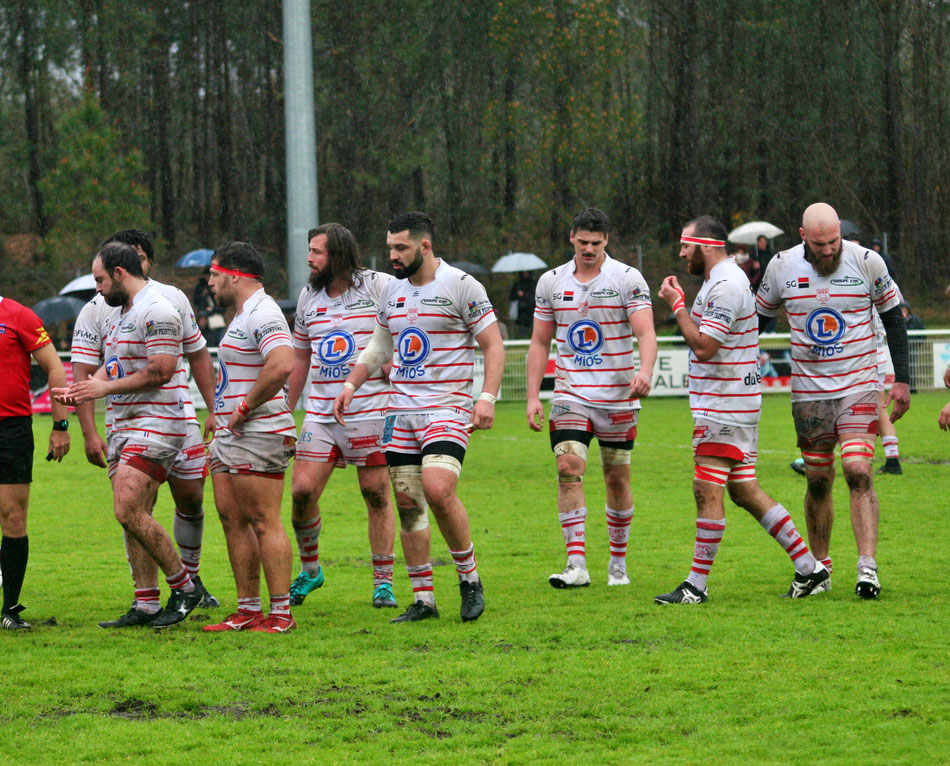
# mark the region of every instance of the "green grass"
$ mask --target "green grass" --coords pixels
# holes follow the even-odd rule
[[[34,630],[28,634],[0,633],[2,763],[131,762],[426,763],[928,763],[946,760],[950,682],[947,638],[949,547],[946,542],[950,438],[935,425],[945,392],[921,393],[899,426],[905,475],[877,477],[883,519],[878,559],[884,591],[879,602],[862,602],[853,595],[855,553],[843,480],[836,483],[835,590],[797,603],[781,599],[793,573],[786,556],[746,513],[729,506],[727,532],[710,579],[710,601],[701,607],[657,608],[651,597],[680,583],[689,568],[694,527],[689,412],[684,399],[652,399],[644,405],[632,470],[636,507],[629,550],[630,587],[606,588],[608,549],[596,447],[587,479],[591,587],[577,592],[554,591],[545,580],[565,559],[555,509],[556,481],[546,436],[527,431],[521,404],[500,403],[496,429],[474,435],[459,490],[469,512],[486,593],[487,613],[474,625],[459,622],[456,578],[443,542],[435,532],[436,588],[442,619],[417,625],[389,626],[393,612],[370,607],[371,573],[363,507],[352,468],[336,473],[324,497],[321,554],[328,582],[295,612],[300,629],[285,636],[201,633],[205,620],[234,610],[235,597],[222,534],[208,484],[203,580],[226,606],[158,635],[151,630],[103,631],[95,623],[127,609],[132,588],[104,472],[85,464],[78,432],[65,465],[44,462],[48,421],[36,418],[37,459],[30,511],[31,560],[23,595]],[[795,453],[788,398],[776,394],[765,399],[758,474],[765,489],[787,506],[801,529],[804,481],[787,468]],[[396,593],[401,605],[408,603],[409,589],[397,546]],[[170,527],[170,499],[163,488],[156,516]],[[283,508],[289,530],[289,473]]]

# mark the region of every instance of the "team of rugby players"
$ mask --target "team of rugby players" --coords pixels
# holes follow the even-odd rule
[[[135,590],[132,608],[103,628],[148,625],[159,629],[181,622],[197,605],[218,606],[200,579],[204,478],[210,473],[237,589],[237,611],[204,631],[286,632],[297,626],[290,610],[325,582],[318,551],[322,520],[318,501],[335,466],[354,465],[368,514],[375,608],[396,607],[393,579],[396,516],[414,598],[395,623],[439,618],[434,595],[429,508],[456,564],[463,621],[477,620],[485,606],[467,514],[456,489],[471,432],[491,428],[506,354],[491,305],[481,283],[435,256],[433,222],[418,212],[396,216],[386,232],[393,276],[362,268],[354,235],[340,224],[325,224],[308,232],[310,281],[300,294],[293,330],[263,286],[263,259],[249,243],[231,242],[215,251],[208,283],[218,302],[235,313],[219,345],[217,376],[192,311],[181,291],[149,279],[152,243],[142,231],[120,231],[106,242],[92,263],[99,292],[77,319],[72,351],[74,383],[50,376],[56,407],[76,406],[88,461],[107,468],[113,484],[115,516],[122,526]],[[724,494],[751,513],[788,554],[796,570],[786,596],[799,598],[830,589],[832,566],[829,551],[836,444],[850,494],[850,513],[858,550],[856,594],[871,599],[880,593],[876,559],[878,512],[871,467],[878,416],[878,382],[872,305],[884,324],[897,378],[888,395],[894,421],[910,407],[908,350],[899,293],[879,255],[840,238],[840,221],[831,206],[818,202],[804,211],[800,244],[771,259],[756,297],[726,246],[723,224],[705,215],[684,225],[679,256],[704,284],[690,305],[676,277],[666,277],[657,295],[669,304],[688,347],[697,512],[694,554],[687,578],[656,603],[702,603],[708,598],[706,583],[725,529]],[[587,587],[584,478],[589,442],[598,437],[607,501],[605,511],[610,544],[607,585],[627,586],[626,551],[634,508],[629,471],[641,399],[649,394],[657,352],[650,291],[639,271],[608,256],[609,219],[590,207],[575,216],[570,235],[575,257],[539,279],[527,374],[529,428],[540,432],[544,416],[539,393],[553,340],[558,363],[549,426],[558,479],[557,507],[567,554],[565,569],[548,577],[555,588]],[[759,414],[758,333],[784,303],[792,330],[792,412],[809,482],[804,505],[811,551],[786,510],[759,486],[755,473]],[[292,549],[281,520],[283,477],[294,454],[292,522],[301,568],[292,581]],[[172,539],[152,514],[158,487],[168,480],[176,507]],[[202,433],[189,393],[182,357],[186,356],[209,413]],[[7,605],[7,563],[4,567],[3,627],[23,627],[17,593]],[[106,441],[95,428],[92,402],[106,399]],[[472,392],[476,343],[485,359],[482,390]],[[300,437],[291,412],[310,380]],[[158,568],[172,591],[164,608],[159,603]],[[271,599],[266,615],[261,606],[261,570]],[[7,555],[9,514],[4,512],[3,556]],[[58,438],[55,458],[66,454]]]

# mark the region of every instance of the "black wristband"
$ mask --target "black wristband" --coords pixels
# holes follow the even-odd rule
[[[68,419],[63,419],[65,420],[53,421],[52,429],[55,431],[68,431],[69,423]]]

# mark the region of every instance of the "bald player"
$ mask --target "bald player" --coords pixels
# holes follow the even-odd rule
[[[839,216],[829,204],[816,202],[805,210],[800,231],[802,243],[775,256],[769,264],[756,298],[760,331],[784,303],[791,331],[792,410],[800,449],[805,462],[807,485],[805,508],[810,548],[815,556],[832,572],[829,549],[833,518],[832,490],[835,474],[834,445],[840,445],[841,464],[850,493],[850,514],[858,552],[856,594],[863,599],[876,599],[881,591],[876,560],[879,508],[872,475],[874,445],[878,427],[878,388],[876,346],[872,322],[872,306],[881,315],[895,370],[895,381],[884,404],[894,404],[890,419],[896,422],[910,407],[909,351],[905,324],[899,308],[899,292],[879,254],[841,238]],[[815,591],[831,589],[829,579]]]

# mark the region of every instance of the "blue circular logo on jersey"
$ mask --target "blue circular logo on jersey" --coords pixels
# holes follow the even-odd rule
[[[124,372],[117,356],[111,356],[105,363],[105,369],[110,380],[116,380],[124,377]]]
[[[327,366],[335,366],[340,365],[347,361],[358,347],[352,335],[344,331],[337,330],[329,333],[322,338],[318,347],[318,355],[322,363]]]
[[[586,355],[596,354],[603,347],[604,339],[603,334],[598,324],[590,320],[583,319],[573,323],[569,328],[567,336],[568,344],[575,353]]]
[[[829,308],[820,308],[811,312],[808,316],[805,323],[805,332],[812,341],[820,345],[830,345],[836,343],[844,335],[847,325],[841,314]]]
[[[396,346],[402,364],[412,366],[421,364],[429,354],[431,347],[430,341],[425,333],[416,327],[408,327],[399,334]]]
[[[229,380],[227,370],[224,362],[219,358],[219,362],[217,374],[215,393],[215,397],[220,397],[227,386]]]

